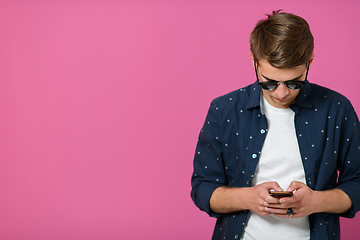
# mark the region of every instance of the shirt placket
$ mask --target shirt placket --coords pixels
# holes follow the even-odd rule
[[[266,117],[257,109],[253,116],[253,121],[257,123],[257,125],[253,128],[254,130],[250,132],[248,148],[249,149],[248,154],[249,161],[248,170],[246,175],[245,184],[246,187],[251,187],[252,185],[253,180],[256,168],[258,164],[260,158],[262,147],[266,137],[267,133],[268,125]]]

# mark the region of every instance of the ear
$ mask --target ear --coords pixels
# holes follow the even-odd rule
[[[314,52],[313,52],[310,59],[310,65],[311,65],[314,58]]]
[[[255,62],[254,56],[252,52],[250,52],[250,56],[254,66]]]

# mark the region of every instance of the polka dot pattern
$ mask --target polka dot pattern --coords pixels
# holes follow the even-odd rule
[[[220,186],[239,187],[251,187],[256,168],[267,133],[268,124],[260,103],[261,95],[261,88],[255,83],[251,85],[217,98],[212,102],[203,127],[200,132],[194,159],[194,171],[192,177],[192,188],[191,195],[194,202],[199,208],[217,219],[213,239],[239,239],[246,224],[249,212],[242,211],[229,215],[218,214],[211,211],[208,200],[215,189]],[[348,100],[341,95],[331,90],[307,82],[301,90],[295,103],[290,106],[295,113],[295,126],[299,148],[305,172],[307,184],[312,189],[325,190],[337,187],[344,190],[352,199],[358,199],[347,213],[347,217],[352,217],[360,207],[360,130],[357,117],[353,108]],[[317,218],[310,218],[311,234],[318,236],[333,236],[335,240],[340,236],[338,217],[327,219],[324,214],[319,213]],[[342,173],[337,184],[337,170]],[[287,145],[280,140],[279,144]]]

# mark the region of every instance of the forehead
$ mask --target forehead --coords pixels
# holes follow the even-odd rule
[[[257,65],[259,67],[268,68],[272,68],[282,70],[301,70],[305,67],[306,69],[307,64],[303,64],[295,67],[287,68],[278,68],[271,65],[266,59],[262,58],[263,59],[258,60]]]
[[[260,74],[264,77],[275,80],[280,81],[287,81],[287,80],[296,78],[304,74],[305,69],[306,70],[306,64],[292,68],[275,68],[266,60],[263,59],[258,62],[258,70]]]

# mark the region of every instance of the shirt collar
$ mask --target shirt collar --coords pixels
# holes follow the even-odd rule
[[[299,93],[294,104],[300,107],[308,108],[312,108],[311,93],[311,85],[306,79],[306,81]]]
[[[249,86],[248,91],[250,91],[249,95],[250,95],[249,99],[246,105],[246,108],[249,109],[253,108],[260,107],[261,95],[261,86],[256,82]]]
[[[311,95],[311,84],[307,81],[306,81],[299,93],[294,103],[296,105],[300,107],[308,108],[312,108]],[[250,91],[250,95],[248,103],[246,104],[246,108],[249,109],[259,107],[261,106],[262,90],[260,85],[256,82],[249,86],[248,91]]]

